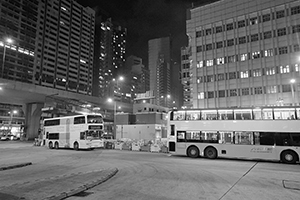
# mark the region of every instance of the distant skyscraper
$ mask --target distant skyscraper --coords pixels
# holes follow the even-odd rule
[[[145,68],[145,67],[142,63],[142,58],[141,58],[134,56],[129,56],[126,60],[125,65],[126,70],[131,73],[130,74],[131,84],[129,84],[130,88],[131,95],[132,99],[134,99],[138,93],[145,93],[145,92],[150,90],[149,79],[149,70]]]
[[[300,41],[299,43],[300,21],[300,0],[287,0],[283,1],[277,0],[255,0],[251,1],[247,0],[224,0],[196,7],[190,9],[186,30],[189,37],[189,46],[191,53],[189,59],[191,63],[189,76],[190,77],[191,100],[195,108],[245,107],[260,106],[299,105],[300,89],[299,62]]]
[[[91,8],[84,8],[75,1],[63,0],[41,1],[29,0],[17,1],[13,3],[7,0],[3,0],[0,5],[1,13],[0,36],[2,47],[6,37],[10,37],[14,41],[12,45],[6,44],[6,52],[3,68],[3,73],[1,77],[8,79],[36,84],[39,85],[91,95],[92,91],[92,75],[93,71],[94,39],[95,13]]]
[[[104,97],[112,96],[114,93],[114,88],[112,82],[113,78],[116,78],[121,72],[125,66],[125,57],[126,41],[127,29],[114,24],[110,18],[109,19],[102,21],[98,26],[97,22],[96,31],[96,40],[98,41],[95,46],[95,50],[97,53],[97,59],[99,59],[98,64],[94,66],[96,67],[95,72],[98,75],[95,75],[96,80],[94,82],[94,92],[95,96]]]
[[[149,50],[148,51],[149,55],[148,58],[149,62],[150,78],[150,90],[153,90],[157,105],[166,106],[170,105],[171,100],[166,97],[171,94],[171,81],[170,77],[171,63],[171,42],[169,37],[164,37],[166,38],[161,38],[153,39],[148,42],[148,46]]]

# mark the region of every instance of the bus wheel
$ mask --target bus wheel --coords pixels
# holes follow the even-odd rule
[[[292,151],[286,150],[288,151],[283,151],[281,154],[281,161],[287,164],[295,164],[298,159],[296,153]]]
[[[197,158],[199,155],[199,149],[197,147],[193,146],[191,147],[189,147],[187,151],[187,155],[192,158]]]
[[[49,149],[53,149],[53,143],[51,141],[48,146],[49,146]]]
[[[217,152],[215,148],[211,147],[207,147],[205,150],[204,154],[205,156],[206,157],[210,159],[215,159],[217,156]]]
[[[59,149],[59,146],[57,141],[54,146],[55,149]]]
[[[79,145],[76,141],[74,144],[74,150],[78,151],[79,149]]]

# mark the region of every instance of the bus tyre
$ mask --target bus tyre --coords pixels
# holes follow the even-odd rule
[[[193,146],[191,147],[189,147],[187,151],[187,155],[192,158],[197,158],[199,155],[199,149],[197,147]]]
[[[59,146],[57,141],[54,146],[55,149],[59,149]]]
[[[53,149],[53,143],[51,141],[48,146],[49,146],[49,149]]]
[[[206,157],[210,159],[214,159],[217,158],[217,152],[215,148],[213,147],[207,147],[205,150],[204,154],[205,156]]]
[[[79,149],[79,145],[76,141],[74,144],[74,150],[78,151]]]
[[[283,163],[290,164],[295,164],[297,160],[298,160],[297,155],[295,152],[291,151],[287,150],[289,151],[283,151],[281,154],[281,160]]]

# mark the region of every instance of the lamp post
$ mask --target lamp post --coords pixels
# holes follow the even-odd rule
[[[11,132],[12,127],[12,123],[13,115],[18,113],[18,111],[17,110],[13,110],[8,112],[10,115],[9,128]]]
[[[117,91],[114,93],[118,94],[119,92],[119,81],[123,81],[124,79],[124,77],[123,76],[119,76],[119,77],[115,79],[115,78],[112,80],[116,82]],[[115,94],[114,95],[115,97]]]
[[[3,49],[4,47],[3,52],[2,65],[1,76],[3,79],[4,75],[4,66],[5,62],[6,48],[6,44],[12,44],[13,42],[14,41],[10,38],[6,38],[4,42],[3,43]]]
[[[117,107],[117,103],[115,93],[113,98],[108,98],[108,102],[111,103],[113,102],[114,104],[114,135],[116,139],[116,119]],[[124,77],[122,76],[118,77],[117,79],[113,79],[113,81],[116,81],[117,90],[116,93],[118,93],[119,89],[119,81],[123,81],[124,79]]]
[[[297,81],[295,79],[291,79],[290,82],[291,86],[292,98],[292,104],[294,107],[295,103],[295,98],[294,87],[294,83]]]

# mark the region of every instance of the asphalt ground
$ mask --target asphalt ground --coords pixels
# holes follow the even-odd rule
[[[48,178],[43,179],[39,179],[28,182],[20,183],[6,186],[1,188],[0,193],[0,200],[60,200],[82,192],[102,183],[106,181],[113,176],[118,172],[118,168],[110,168],[108,169],[76,173]],[[0,141],[0,149],[6,149],[21,148],[32,147],[35,143],[32,141]],[[0,177],[1,175],[1,171],[8,170],[13,170],[11,169],[26,167],[32,164],[31,162],[15,163],[2,163],[0,160]],[[34,185],[39,184],[39,191],[36,191]]]

